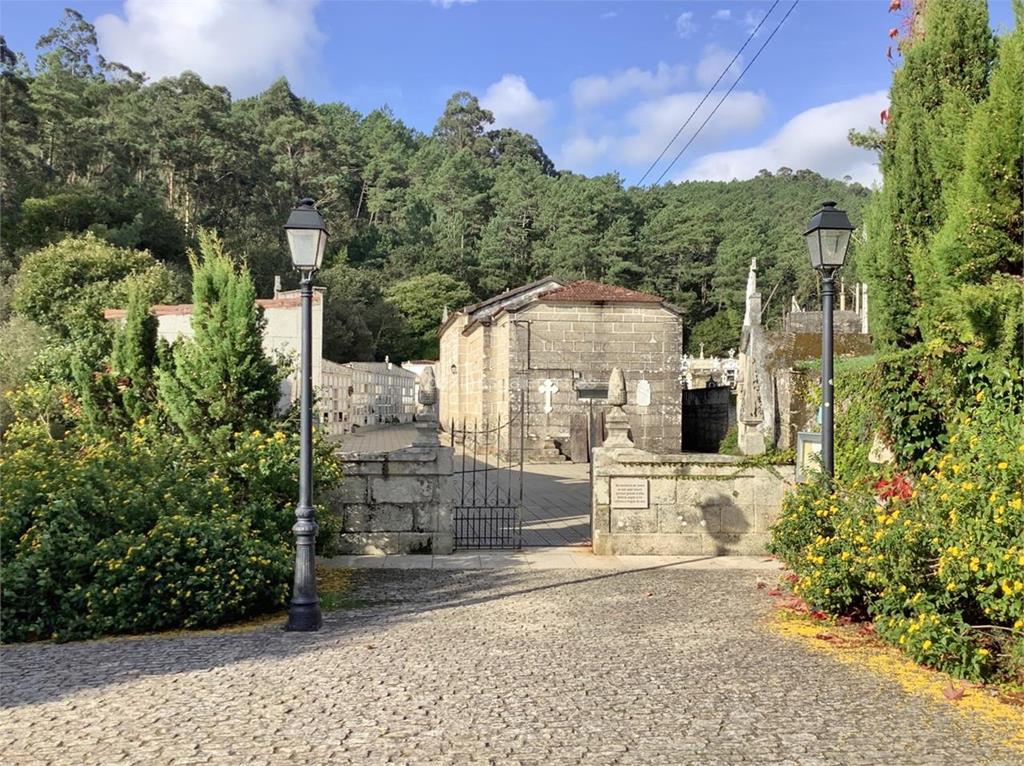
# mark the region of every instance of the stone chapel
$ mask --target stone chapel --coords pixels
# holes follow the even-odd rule
[[[590,446],[599,446],[603,433],[601,418],[605,408],[610,371],[617,367],[624,372],[628,388],[625,409],[637,447],[654,452],[680,452],[681,443],[681,375],[683,323],[680,311],[658,296],[588,280],[568,281],[547,277],[446,315],[440,330],[440,357],[437,370],[441,426],[476,424],[519,423],[520,409],[525,409],[523,428],[526,461],[567,460],[587,462]],[[513,441],[519,442],[513,425]]]

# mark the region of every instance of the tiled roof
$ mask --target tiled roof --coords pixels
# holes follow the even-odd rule
[[[658,296],[589,280],[579,280],[560,288],[556,288],[539,296],[542,301],[580,302],[660,303],[664,300]]]
[[[156,316],[166,316],[173,315],[184,316],[191,315],[193,311],[193,304],[155,304],[150,309],[150,314]],[[256,304],[265,309],[296,308],[301,306],[301,297],[289,295],[276,298],[262,299],[257,299]],[[104,319],[122,319],[126,313],[126,309],[104,309]],[[314,292],[313,301],[319,301],[320,297],[318,292]]]

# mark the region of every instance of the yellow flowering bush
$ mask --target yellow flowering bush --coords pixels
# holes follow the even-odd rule
[[[942,435],[915,461],[909,459],[885,472],[880,468],[838,471],[835,484],[822,481],[802,485],[788,496],[773,532],[772,548],[794,572],[793,590],[812,607],[836,615],[873,619],[879,634],[922,663],[971,679],[999,676],[1024,682],[1024,385],[1017,369],[1005,376],[970,378],[975,389],[949,402]],[[837,437],[837,453],[844,448]]]
[[[55,439],[42,422],[22,420],[6,431],[0,450],[0,542],[5,553],[0,572],[3,641],[66,639],[106,634],[213,625],[282,606],[288,598],[292,556],[291,528],[296,497],[297,436],[282,432],[238,434],[233,449],[217,455],[191,447],[186,440],[144,420],[119,436],[104,436],[75,428]],[[339,478],[339,467],[323,444],[316,451],[316,479],[327,487]]]

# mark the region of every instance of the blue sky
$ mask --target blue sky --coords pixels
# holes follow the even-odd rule
[[[57,21],[69,2],[97,26],[101,53],[157,77],[192,69],[240,97],[256,93],[280,75],[286,75],[297,92],[316,101],[343,101],[364,112],[386,104],[406,123],[429,132],[452,91],[468,89],[496,114],[497,123],[534,133],[559,167],[586,173],[619,172],[627,183],[636,183],[771,6],[772,1],[643,2],[334,2],[311,0],[130,0],[102,2],[3,0],[0,26],[10,46],[31,56],[36,39]],[[828,175],[870,183],[878,178],[871,154],[847,146],[846,131],[878,124],[893,66],[887,59],[888,30],[899,23],[902,14],[889,12],[889,0],[801,0],[795,10],[666,179],[750,177],[762,168],[808,167]],[[740,59],[647,182],[656,179],[788,10],[793,0],[780,0]],[[1013,24],[1010,0],[991,0],[992,26],[1006,30]]]

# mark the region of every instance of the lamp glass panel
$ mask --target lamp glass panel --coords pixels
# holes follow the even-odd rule
[[[806,234],[806,239],[809,251],[811,264],[812,268],[817,269],[821,268],[821,243],[819,237],[819,230],[815,230]]]
[[[318,230],[319,237],[317,249],[315,268],[320,270],[327,241],[327,232],[324,230]]]
[[[824,266],[836,268],[843,266],[847,248],[851,234],[848,229],[826,229],[820,230],[821,252],[821,261]]]
[[[321,232],[316,229],[287,229],[288,242],[294,267],[298,269],[313,269],[318,267],[322,248],[320,241]]]

